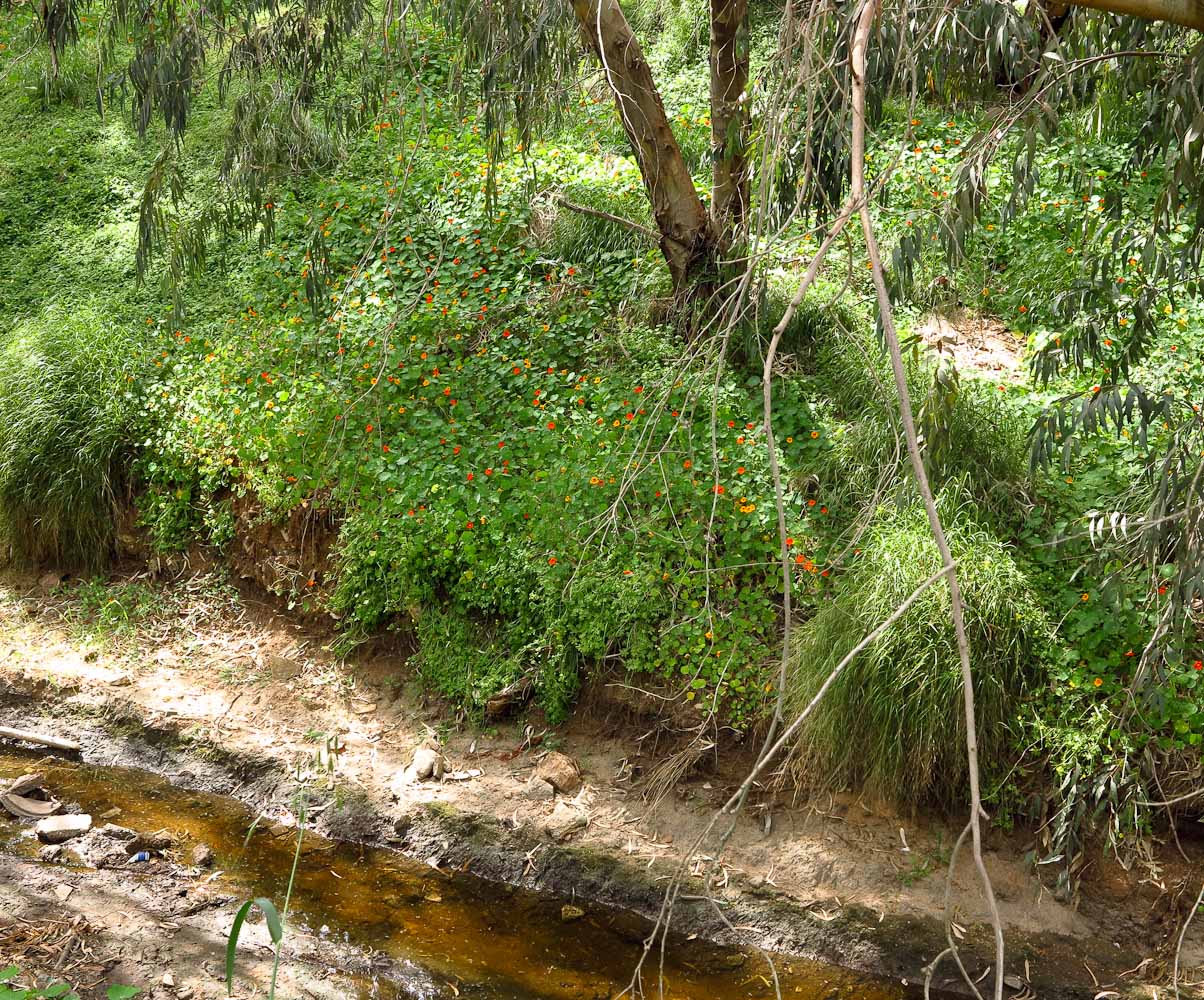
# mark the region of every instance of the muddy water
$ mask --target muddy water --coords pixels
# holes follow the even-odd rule
[[[564,901],[487,882],[463,873],[448,873],[383,849],[360,848],[305,834],[290,915],[319,933],[327,933],[425,969],[424,981],[456,984],[445,991],[407,983],[380,984],[382,993],[394,997],[469,995],[497,1000],[586,1000],[612,997],[629,983],[648,924],[633,915],[582,904],[586,916],[566,923],[561,916]],[[233,798],[179,789],[151,772],[40,759],[36,766],[59,797],[97,815],[115,806],[122,810],[114,822],[145,832],[166,828],[176,834],[185,860],[193,845],[204,842],[214,850],[223,891],[282,900],[296,845],[295,833],[275,837],[262,823],[248,836],[254,816]],[[682,940],[668,949],[664,996],[676,1000],[758,1000],[775,996],[762,958]],[[783,996],[803,1000],[896,1000],[904,995],[898,986],[874,982],[828,966],[785,958],[777,962]],[[11,850],[36,851],[28,827],[0,819],[0,844]],[[0,781],[31,771],[36,757],[0,748]],[[657,996],[655,982],[645,979],[648,996]]]

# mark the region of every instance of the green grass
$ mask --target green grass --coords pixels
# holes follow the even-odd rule
[[[960,670],[946,586],[931,587],[879,640],[851,662],[807,721],[794,750],[794,776],[809,787],[861,786],[885,798],[906,803],[959,801],[964,789],[966,758]],[[1050,623],[1007,547],[973,522],[971,509],[955,506],[952,492],[942,500],[943,516],[959,571],[974,669],[981,754],[988,767],[1006,758],[1007,732],[1014,706],[1051,634]],[[941,567],[922,507],[917,504],[905,508],[881,507],[862,542],[861,554],[825,604],[799,633],[791,675],[791,705],[797,710],[808,702],[838,661],[903,602],[915,588]]]
[[[103,563],[111,551],[119,505],[127,487],[126,471],[136,436],[137,412],[130,386],[140,367],[140,351],[127,329],[107,322],[96,312],[49,307],[37,318],[17,325],[0,352],[0,434],[0,530],[15,552],[26,561],[50,560],[63,565],[92,567]]]

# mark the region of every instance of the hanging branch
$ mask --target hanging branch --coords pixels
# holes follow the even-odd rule
[[[995,934],[996,962],[994,1000],[1002,999],[1004,968],[1004,940],[1000,914],[982,852],[981,818],[986,815],[981,800],[973,677],[961,594],[953,559],[923,462],[906,377],[906,371],[874,227],[865,197],[866,55],[871,27],[878,12],[881,0],[867,0],[861,11],[851,50],[852,98],[851,199],[859,204],[859,212],[869,257],[883,332],[891,363],[908,454],[942,564],[948,571],[951,615],[957,642],[963,688],[970,795],[969,825],[972,853],[983,887]]]

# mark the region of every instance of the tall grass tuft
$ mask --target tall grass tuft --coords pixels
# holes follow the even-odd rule
[[[793,752],[793,776],[806,788],[861,786],[884,799],[902,804],[955,802],[961,797],[966,777],[965,731],[960,670],[947,586],[939,583],[930,588],[897,622],[848,666],[805,723]],[[953,490],[943,494],[941,506],[964,597],[975,684],[981,760],[1001,760],[1013,705],[1051,633],[1050,623],[1007,547],[972,521],[963,500],[955,506]],[[902,509],[880,508],[871,522],[855,567],[839,581],[833,597],[800,632],[793,658],[790,697],[796,711],[810,700],[838,661],[942,566],[921,504],[914,503]]]
[[[14,327],[0,351],[0,530],[16,557],[30,561],[50,560],[63,565],[94,567],[104,562],[112,548],[116,509],[135,423],[136,409],[127,379],[140,352],[128,333],[89,310],[66,311],[53,308]]]
[[[1028,436],[1029,417],[1009,403],[990,382],[965,374],[952,383],[937,378],[938,370],[926,354],[910,358],[908,379],[928,473],[936,485],[955,481],[968,491],[979,507],[1007,523],[1028,501],[1030,484]],[[817,342],[811,358],[818,386],[847,424],[811,470],[823,485],[825,497],[836,505],[854,507],[883,489],[910,492],[908,458],[904,448],[893,379],[887,358],[871,330],[851,324],[838,329],[816,328],[833,334]]]

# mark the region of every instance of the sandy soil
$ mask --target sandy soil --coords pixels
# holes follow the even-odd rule
[[[534,715],[494,724],[482,731],[448,724],[447,707],[423,694],[407,672],[403,648],[370,650],[342,661],[329,652],[330,635],[317,625],[297,621],[268,602],[237,596],[205,576],[165,586],[163,612],[102,637],[88,636],[70,596],[49,591],[50,581],[9,574],[0,588],[0,685],[34,698],[40,722],[70,736],[73,718],[115,717],[239,759],[260,761],[264,772],[308,771],[365,796],[371,816],[398,816],[396,842],[417,811],[444,808],[535,836],[524,874],[542,864],[539,843],[570,839],[578,848],[657,872],[667,871],[739,780],[737,764],[705,767],[672,785],[654,808],[643,795],[665,750],[655,750],[665,725],[633,714],[595,691],[585,712],[561,730],[547,731]],[[931,919],[942,912],[948,851],[957,831],[938,817],[899,816],[877,803],[843,795],[792,807],[767,794],[740,822],[721,859],[720,894],[727,900],[786,902],[818,926],[858,913],[863,923],[891,926],[901,917]],[[1076,904],[1056,899],[1025,860],[1025,836],[991,834],[987,861],[1021,973],[1075,983],[1097,990],[1132,988],[1159,975],[1188,900],[1173,904],[1195,867],[1166,860],[1141,872],[1126,872],[1102,858],[1090,869]],[[585,785],[574,796],[553,798],[547,785],[531,778],[543,754],[552,746],[577,760]],[[981,939],[985,908],[968,862],[954,876],[954,919]],[[438,739],[449,770],[473,775],[463,780],[411,782],[403,776],[417,745]],[[1187,937],[1185,965],[1204,965],[1204,920]],[[288,796],[284,790],[257,803],[271,818],[288,818]],[[380,830],[359,830],[351,820],[332,834],[372,839]],[[759,943],[777,944],[762,926]],[[694,865],[697,886],[706,865]]]

